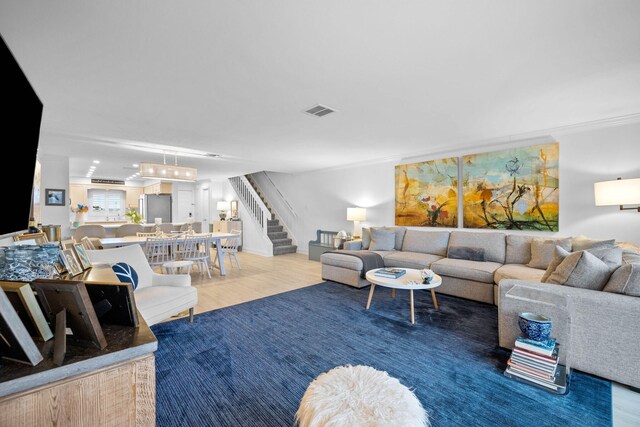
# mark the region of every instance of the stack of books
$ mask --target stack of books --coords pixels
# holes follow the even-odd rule
[[[559,345],[553,337],[545,341],[538,341],[527,339],[522,337],[518,337],[510,358],[507,363],[507,367],[505,373],[508,377],[514,377],[522,381],[540,386],[549,389],[558,393],[564,393],[566,389],[566,373],[563,365],[558,365],[558,359]]]
[[[406,274],[406,270],[405,269],[397,268],[384,268],[377,270],[374,274],[377,276],[391,278],[396,279]]]

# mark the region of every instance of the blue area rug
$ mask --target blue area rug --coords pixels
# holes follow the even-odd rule
[[[340,365],[366,365],[385,371],[413,389],[430,416],[433,426],[611,426],[611,385],[609,381],[574,371],[569,394],[559,396],[507,378],[502,374],[509,354],[497,346],[497,308],[490,305],[439,295],[440,311],[434,311],[429,293],[416,293],[416,325],[409,324],[409,293],[399,291],[395,300],[391,298],[389,289],[377,287],[370,311],[364,309],[368,291],[328,282],[196,316],[193,324],[181,320],[158,324],[152,328],[160,343],[156,356],[157,384],[157,426],[291,426],[301,398],[309,383],[320,374]]]

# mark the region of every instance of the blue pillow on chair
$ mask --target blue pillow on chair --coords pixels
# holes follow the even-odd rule
[[[123,262],[120,262],[112,265],[112,269],[120,281],[124,283],[131,283],[135,291],[138,285],[138,275],[134,268],[128,264]]]

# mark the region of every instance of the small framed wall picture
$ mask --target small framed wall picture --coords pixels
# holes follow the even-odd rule
[[[75,243],[73,246],[78,259],[83,270],[86,270],[92,267],[91,261],[90,260],[86,252],[86,250],[83,243]]]
[[[65,249],[60,252],[60,256],[61,260],[68,272],[69,272],[70,276],[74,276],[82,273],[83,271],[82,267],[81,267],[79,262],[76,257],[73,249]]]
[[[66,204],[65,193],[65,189],[50,189],[46,188],[45,191],[45,205],[50,206],[65,206]]]

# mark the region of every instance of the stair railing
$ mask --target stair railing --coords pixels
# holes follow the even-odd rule
[[[270,242],[267,235],[268,229],[268,220],[272,218],[270,212],[245,176],[237,176],[229,178],[230,183],[241,201],[247,210],[261,230],[264,237]]]
[[[277,187],[266,171],[262,171],[248,175],[257,186],[260,192],[262,192],[267,202],[270,206],[275,218],[279,220],[284,229],[292,240],[292,244],[299,245],[296,236],[293,232],[298,223],[298,216],[294,209]]]

